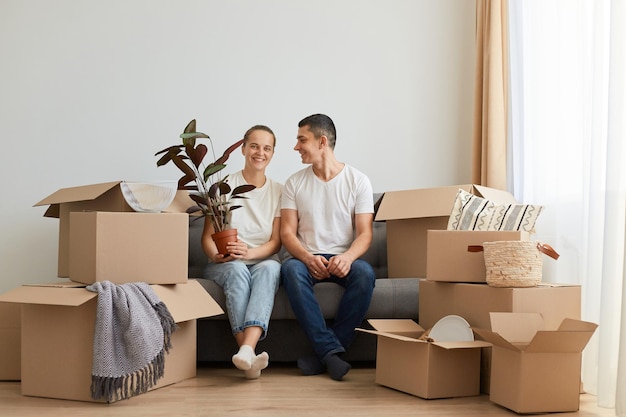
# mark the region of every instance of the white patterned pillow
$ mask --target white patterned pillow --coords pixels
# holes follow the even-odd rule
[[[519,231],[534,232],[535,224],[539,215],[543,211],[543,206],[537,205],[507,204],[505,205],[499,205],[494,208],[493,213],[488,230],[507,231]]]
[[[462,189],[458,190],[449,220],[447,230],[489,230],[489,226],[492,218],[495,204],[488,200],[472,194]]]

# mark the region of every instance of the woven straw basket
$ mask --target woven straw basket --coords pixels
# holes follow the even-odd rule
[[[554,259],[558,259],[559,255],[549,245],[530,241],[498,241],[496,242],[484,242],[483,246],[486,271],[486,281],[488,285],[496,287],[533,287],[538,285],[542,279],[543,254],[550,256]]]

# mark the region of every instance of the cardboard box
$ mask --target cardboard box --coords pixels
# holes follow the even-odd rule
[[[19,381],[21,376],[20,363],[21,316],[21,306],[16,304],[0,302],[0,380],[7,381]]]
[[[526,241],[530,239],[530,233],[522,231],[477,231],[443,230],[427,230],[427,269],[426,276],[427,280],[450,282],[486,282],[486,271],[483,251],[478,252],[467,250],[471,246],[481,246],[484,242],[503,241]]]
[[[58,277],[69,277],[69,213],[76,211],[133,212],[132,208],[125,202],[120,186],[121,181],[110,182],[64,188],[60,189],[46,197],[34,205],[36,207],[45,205],[49,206],[43,217],[59,218]],[[188,192],[184,191],[178,191],[173,202],[165,211],[184,213],[187,208],[195,204],[189,197]]]
[[[188,271],[189,219],[188,215],[183,213],[134,213],[98,212],[71,212],[70,217],[69,250],[70,254],[69,265],[69,278],[73,281],[87,284],[107,280],[117,284],[140,281],[152,284],[174,284],[187,282]]]
[[[419,284],[419,316],[420,324],[426,328],[431,327],[440,319],[445,316],[454,314],[465,318],[472,327],[490,328],[490,312],[515,312],[538,313],[542,315],[546,329],[556,329],[564,318],[581,319],[581,285],[559,284],[541,284],[537,287],[519,288],[500,288],[478,283],[452,283],[431,281],[423,279]]]
[[[426,328],[432,327],[440,318],[453,314],[458,315],[466,319],[472,327],[490,328],[490,312],[515,312],[538,313],[542,314],[546,329],[556,329],[565,318],[580,319],[581,315],[581,289],[580,285],[556,284],[541,284],[537,287],[523,288],[499,288],[480,283],[453,283],[423,280],[419,284],[419,321]],[[481,392],[489,394],[490,386],[490,366],[491,348],[484,348],[481,354]]]
[[[510,193],[478,185],[465,184],[460,185],[432,188],[385,192],[381,200],[375,217],[375,221],[385,221],[387,228],[387,245],[389,277],[396,278],[416,277],[421,278],[426,277],[426,262],[427,230],[445,230],[453,207],[456,195],[460,189],[491,200],[499,204],[510,203],[518,203]]]
[[[96,316],[97,294],[69,281],[51,286],[21,286],[0,296],[0,301],[22,304],[22,362],[21,387],[22,395],[84,401],[92,401],[90,392],[94,328]],[[167,306],[179,327],[172,335],[172,347],[165,359],[165,374],[158,382],[154,389],[196,376],[196,318],[220,315],[224,312],[198,282],[192,280],[185,284],[152,286],[156,294]]]
[[[544,330],[541,315],[530,313],[492,313],[491,329],[475,329],[476,334],[493,344],[491,372],[490,401],[520,413],[573,412],[579,410],[580,393],[581,353],[597,328],[597,324],[566,318],[556,330]]]
[[[480,348],[491,345],[483,341],[459,342],[435,342],[418,339],[424,332],[423,328],[410,319],[372,319],[367,322],[377,330],[356,329],[360,331],[378,335],[377,346],[376,369],[375,383],[426,399],[458,397],[479,395],[480,363]]]

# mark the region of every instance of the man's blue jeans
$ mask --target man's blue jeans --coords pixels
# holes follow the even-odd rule
[[[264,330],[260,340],[266,338],[270,318],[274,304],[274,298],[279,286],[280,278],[280,263],[272,259],[267,259],[251,265],[247,265],[240,261],[236,260],[224,263],[210,264],[205,268],[204,277],[214,281],[223,288],[226,299],[226,308],[233,334],[241,332],[247,327],[258,326]]]
[[[305,264],[296,258],[292,258],[283,262],[281,272],[282,283],[287,293],[292,308],[300,325],[313,345],[314,350],[319,359],[323,362],[329,355],[345,352],[352,342],[355,335],[355,328],[361,325],[369,307],[376,279],[373,268],[365,261],[359,259],[354,262],[348,275],[343,278],[332,276],[324,280],[317,280],[311,276]],[[342,286],[345,290],[340,302],[332,327],[327,326],[320,307],[314,295],[313,286],[321,282],[332,282]],[[322,254],[328,259],[334,255]]]

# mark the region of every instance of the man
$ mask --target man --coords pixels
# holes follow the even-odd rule
[[[281,279],[297,319],[313,346],[316,357],[298,358],[298,366],[305,375],[314,375],[327,371],[334,380],[342,380],[351,367],[340,356],[350,345],[355,335],[355,328],[361,324],[369,307],[375,283],[375,274],[372,268],[366,261],[360,259],[372,242],[373,202],[372,186],[367,176],[349,165],[338,161],[334,154],[336,131],[333,121],[326,115],[316,114],[304,118],[298,125],[297,143],[293,150],[300,152],[302,163],[310,165],[294,174],[286,181],[281,202],[281,237],[283,244],[293,257],[282,263]],[[320,282],[332,282],[345,288],[333,325],[328,328],[313,291],[313,286]]]

